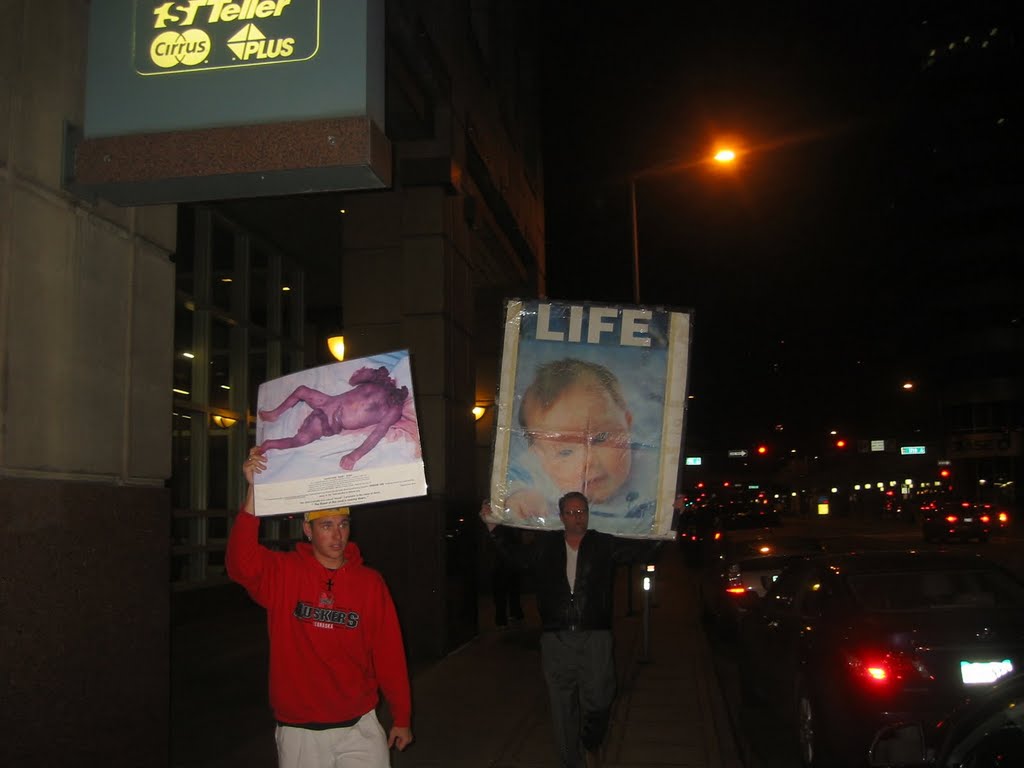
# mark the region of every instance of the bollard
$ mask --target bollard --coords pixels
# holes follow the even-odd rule
[[[646,572],[643,578],[643,590],[644,596],[642,630],[643,634],[642,641],[643,639],[641,662],[646,663],[650,662],[650,612],[651,600],[654,584],[655,565],[649,563],[646,567]]]

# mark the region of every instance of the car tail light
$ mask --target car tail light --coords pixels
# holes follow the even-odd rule
[[[862,649],[855,651],[847,651],[843,654],[848,670],[852,673],[854,680],[872,689],[885,690],[907,681],[927,679],[931,679],[931,675],[921,662],[909,655],[898,652]]]
[[[733,562],[727,569],[724,574],[726,583],[726,593],[733,595],[741,595],[746,593],[746,588],[742,582],[741,567],[737,564]]]
[[[959,519],[958,516],[950,514],[945,517],[946,522],[950,523],[951,524],[958,522]]]
[[[991,519],[989,515],[988,514],[984,514],[979,517],[981,522],[987,524],[989,523]]]
[[[999,512],[998,517],[998,521],[1002,524],[1007,523],[1009,518],[1008,514],[1004,511],[1005,512]]]

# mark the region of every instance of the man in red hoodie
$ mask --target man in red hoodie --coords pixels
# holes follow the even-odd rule
[[[269,696],[277,723],[276,736],[280,768],[310,768],[340,764],[348,768],[385,768],[390,765],[389,748],[403,750],[412,742],[410,690],[405,655],[394,605],[380,573],[364,565],[357,545],[349,540],[349,509],[339,508],[307,512],[302,526],[309,543],[299,543],[292,552],[274,552],[258,544],[259,521],[255,516],[253,477],[264,469],[267,463],[257,447],[252,449],[243,469],[249,485],[245,501],[230,533],[226,558],[227,575],[245,587],[253,599],[267,610],[270,642]],[[375,714],[380,689],[390,708],[394,724],[387,736]]]

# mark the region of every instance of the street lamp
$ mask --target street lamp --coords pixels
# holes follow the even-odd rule
[[[630,199],[632,234],[633,286],[633,298],[635,305],[640,303],[639,235],[638,223],[637,184],[640,179],[655,175],[664,175],[683,172],[702,165],[712,165],[726,167],[733,165],[739,157],[736,150],[729,147],[720,147],[708,158],[692,162],[676,163],[651,167],[635,173],[630,176]]]

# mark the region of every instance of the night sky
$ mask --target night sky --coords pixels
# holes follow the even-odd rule
[[[694,329],[688,445],[738,448],[779,434],[774,425],[783,424],[790,440],[817,432],[836,421],[851,425],[865,407],[866,380],[885,388],[909,372],[898,370],[885,332],[893,315],[928,310],[924,303],[911,309],[903,287],[910,269],[898,255],[891,223],[892,191],[900,151],[899,109],[919,70],[914,14],[892,14],[889,3],[558,3],[545,48],[545,175],[547,222],[548,291],[551,298],[630,303],[633,295],[629,195],[629,176],[650,167],[674,166],[677,172],[643,176],[638,182],[641,303],[693,309]],[[719,136],[733,136],[748,154],[727,174],[701,163]]]

